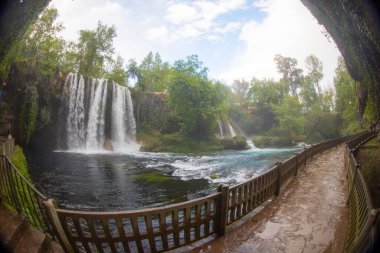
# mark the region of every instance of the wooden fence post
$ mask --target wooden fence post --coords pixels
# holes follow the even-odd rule
[[[276,164],[277,168],[276,169],[277,173],[277,177],[276,186],[275,195],[278,196],[280,195],[281,183],[282,166],[282,162],[277,162]]]
[[[296,152],[295,154],[295,158],[296,162],[295,165],[296,169],[295,167],[295,172],[294,176],[297,176],[298,172],[298,166],[299,168],[298,161],[299,152]]]
[[[43,203],[46,209],[48,218],[53,229],[55,234],[57,235],[61,243],[66,252],[71,253],[75,252],[74,251],[69,242],[67,238],[63,228],[56,211],[55,202],[53,199],[49,199],[43,202]]]
[[[227,224],[228,214],[229,188],[229,186],[225,184],[220,184],[218,187],[218,192],[221,192],[221,197],[219,209],[220,210],[220,214],[218,222],[218,226],[217,234],[220,236],[224,235],[225,233],[226,228]]]
[[[304,154],[305,156],[304,165],[306,168],[307,160],[307,148],[304,148]]]
[[[353,175],[352,183],[351,187],[348,192],[348,196],[347,198],[346,205],[349,205],[350,200],[351,196],[353,193],[356,182],[357,181],[358,173],[361,168],[361,164],[357,164],[355,170],[354,174]],[[350,180],[349,177],[348,180]],[[352,168],[348,168],[351,169],[352,169]],[[350,165],[348,166],[350,167]]]

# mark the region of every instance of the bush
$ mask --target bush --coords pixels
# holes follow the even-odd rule
[[[254,136],[252,140],[256,147],[262,148],[271,147],[285,147],[293,145],[291,139],[285,137],[265,136]]]
[[[14,153],[11,158],[10,160],[25,178],[29,181],[31,181],[29,174],[27,161],[22,149],[22,148],[16,145],[15,148]]]
[[[161,134],[156,132],[152,132],[152,134],[146,134],[139,139],[142,145],[140,149],[141,151],[154,152],[161,152],[184,153],[194,153],[214,151],[219,151],[223,149],[221,145],[218,140],[214,139],[208,140],[195,140],[187,138],[180,133],[166,134]]]
[[[224,150],[241,150],[250,149],[250,147],[247,143],[247,139],[243,136],[234,136],[236,137],[221,139],[220,141],[222,145]]]

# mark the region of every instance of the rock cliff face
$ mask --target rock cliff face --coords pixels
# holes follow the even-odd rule
[[[132,96],[136,125],[138,129],[142,129],[148,125],[155,129],[161,130],[166,130],[169,117],[169,109],[165,101],[165,94],[157,92],[140,92],[138,93],[133,93]]]
[[[380,9],[380,2],[376,0],[301,0],[331,35],[345,58],[347,67],[355,80],[359,81],[361,89],[361,111],[364,110],[367,93],[373,100],[377,108],[378,117],[380,118]],[[43,9],[49,2],[49,0],[21,1],[9,0],[5,0],[0,2],[0,61],[13,43],[19,37],[24,33],[29,23],[34,20]]]
[[[301,0],[316,18],[326,29],[333,38],[344,57],[348,69],[353,78],[360,83],[360,92],[359,96],[360,102],[360,111],[363,112],[366,105],[367,94],[372,98],[376,106],[378,118],[380,118],[380,2],[376,0],[305,0]]]
[[[0,61],[2,60],[5,54],[10,48],[15,41],[23,35],[27,28],[30,23],[37,18],[40,12],[46,7],[50,0],[36,0],[30,1],[8,0],[2,0],[0,3]]]

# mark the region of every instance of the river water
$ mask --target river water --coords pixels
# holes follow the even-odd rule
[[[58,201],[59,206],[72,209],[100,211],[109,210],[128,210],[166,205],[200,197],[215,191],[218,184],[223,183],[233,185],[260,174],[271,168],[275,162],[283,160],[290,156],[300,148],[295,147],[284,149],[253,149],[242,151],[229,151],[210,153],[199,155],[188,155],[161,153],[133,152],[129,153],[101,152],[63,152],[59,151],[41,152],[30,150],[26,152],[32,179],[48,196],[52,197]]]

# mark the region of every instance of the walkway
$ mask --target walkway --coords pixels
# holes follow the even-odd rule
[[[345,180],[346,176],[344,169],[344,147],[340,146],[315,157],[308,164],[306,168],[301,170],[298,175],[282,193],[278,199],[270,202],[255,216],[248,218],[246,222],[227,231],[225,236],[216,239],[192,251],[194,252],[236,252],[240,253],[259,252],[288,252],[292,253],[303,252],[341,252],[345,238],[345,223],[346,213],[345,202],[347,195]]]

